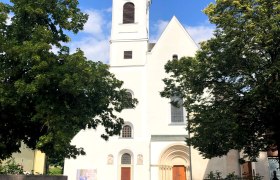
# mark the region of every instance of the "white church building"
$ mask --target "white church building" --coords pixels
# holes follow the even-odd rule
[[[115,74],[117,79],[124,81],[123,87],[127,89],[131,96],[137,99],[138,103],[134,109],[130,108],[125,109],[118,115],[125,120],[121,135],[112,137],[107,142],[99,137],[103,132],[102,126],[95,130],[83,130],[76,135],[71,142],[79,147],[83,147],[86,152],[86,156],[80,156],[76,159],[65,159],[64,174],[68,176],[68,180],[190,180],[203,180],[212,170],[213,172],[220,171],[224,176],[233,173],[240,176],[260,174],[266,180],[270,179],[267,154],[262,152],[257,163],[246,163],[241,165],[238,160],[240,157],[238,151],[232,151],[226,156],[220,158],[204,159],[199,155],[199,152],[191,147],[186,146],[185,139],[189,135],[186,129],[186,113],[183,108],[177,108],[172,106],[169,99],[160,97],[160,92],[164,87],[163,78],[167,77],[164,67],[168,60],[179,58],[186,56],[194,56],[198,47],[185,29],[175,17],[172,18],[157,42],[153,43],[149,43],[149,8],[151,4],[151,0],[113,0],[112,9],[112,24],[110,46],[110,71]]]

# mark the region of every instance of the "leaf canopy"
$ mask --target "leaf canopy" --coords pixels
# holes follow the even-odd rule
[[[280,130],[277,125],[280,119],[280,81],[279,77],[280,69],[280,2],[276,0],[216,0],[216,2],[209,5],[204,11],[208,15],[210,22],[216,25],[216,29],[213,38],[200,44],[201,47],[194,57],[185,57],[177,61],[169,61],[165,66],[166,72],[170,74],[169,78],[164,79],[165,89],[160,93],[164,97],[170,97],[175,94],[183,97],[185,101],[184,105],[189,114],[188,121],[188,130],[191,135],[187,140],[188,144],[193,146],[198,149],[205,158],[209,158],[226,155],[229,150],[234,149],[242,151],[244,155],[252,160],[256,160],[260,151],[266,151],[271,148],[276,147],[280,148]]]
[[[114,115],[115,112],[119,112],[126,106],[134,107],[137,99],[129,100],[126,95],[126,89],[122,89],[122,81],[117,80],[114,75],[110,73],[108,65],[98,62],[88,61],[80,49],[70,55],[68,46],[61,45],[71,41],[66,32],[78,33],[82,28],[88,16],[79,9],[77,0],[12,0],[10,4],[0,3],[0,103],[0,159],[4,159],[10,156],[14,152],[18,152],[22,141],[29,147],[33,149],[38,149],[46,153],[49,158],[60,160],[66,157],[74,157],[85,154],[83,148],[71,145],[71,139],[82,129],[95,128],[99,125],[105,126],[105,133],[101,136],[106,139],[110,136],[119,134],[124,120]],[[8,16],[12,16],[11,23],[7,23]],[[59,49],[58,53],[53,52],[53,47]]]

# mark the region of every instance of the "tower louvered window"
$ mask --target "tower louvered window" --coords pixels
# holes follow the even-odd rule
[[[135,8],[133,3],[129,2],[128,2],[124,4],[123,9],[123,23],[126,24],[130,23],[134,23],[135,19]]]

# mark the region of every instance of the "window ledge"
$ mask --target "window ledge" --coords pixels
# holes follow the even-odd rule
[[[135,23],[119,23],[119,25],[136,25],[140,23],[137,22],[133,22]]]
[[[177,123],[173,123],[167,124],[170,126],[185,126],[186,124],[187,123],[179,122]]]

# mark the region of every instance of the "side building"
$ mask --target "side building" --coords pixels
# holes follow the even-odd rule
[[[149,43],[149,8],[152,0],[113,0],[112,9],[112,23],[110,47],[110,71],[115,74],[118,79],[124,81],[124,88],[128,89],[128,94],[132,97],[137,98],[139,102],[134,109],[128,108],[124,110],[119,114],[125,121],[120,137],[111,137],[108,142],[100,138],[104,130],[101,126],[96,130],[83,130],[76,135],[71,142],[79,147],[84,147],[87,156],[80,156],[76,159],[65,159],[64,175],[68,175],[68,180],[81,180],[86,177],[92,180],[194,180],[203,180],[211,171],[215,172],[218,171],[225,175],[233,172],[237,175],[250,176],[260,174],[266,180],[270,179],[268,163],[268,159],[266,153],[262,153],[257,163],[246,163],[242,165],[239,162],[240,154],[236,151],[232,151],[226,156],[220,158],[204,159],[200,156],[199,152],[191,147],[186,146],[185,139],[189,135],[186,129],[186,112],[182,107],[178,108],[171,105],[169,99],[162,98],[159,92],[163,90],[164,86],[162,79],[167,77],[164,67],[168,60],[175,60],[185,56],[194,56],[198,48],[188,33],[175,16],[170,21],[159,39],[156,43]]]
[[[33,174],[37,175],[40,174],[45,174],[46,172],[46,158],[45,154],[38,150],[33,150],[29,148],[23,143],[21,143],[20,152],[21,153],[13,153],[11,158],[2,161],[2,165],[6,165],[9,161],[14,160],[15,163],[21,166],[25,174]]]

